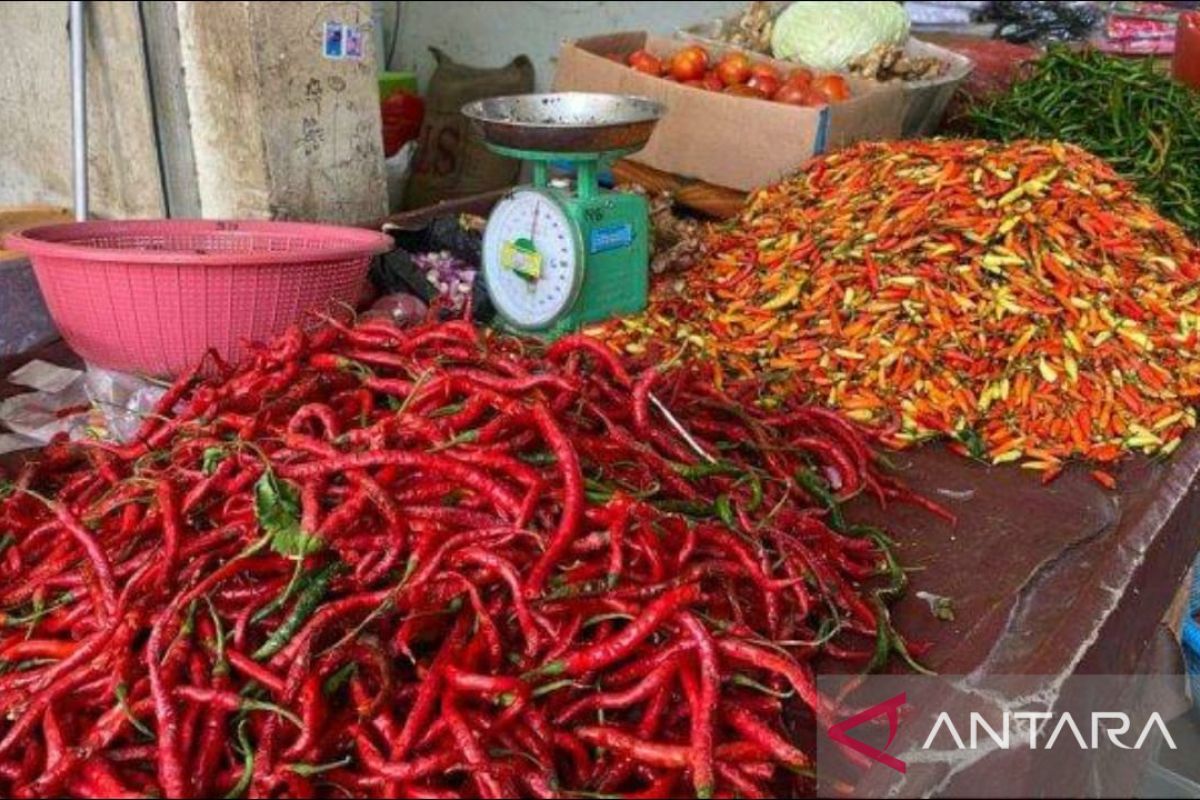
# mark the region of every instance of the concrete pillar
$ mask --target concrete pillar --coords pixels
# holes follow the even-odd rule
[[[177,8],[183,78],[190,114],[201,209],[205,217],[265,217],[360,222],[386,214],[386,188],[384,179],[374,41],[369,2],[324,3],[320,2],[178,2]],[[321,49],[325,22],[365,25],[363,59],[326,59]]]

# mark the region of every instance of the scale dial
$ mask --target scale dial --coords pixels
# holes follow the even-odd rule
[[[536,188],[518,188],[498,202],[491,213],[484,233],[482,258],[485,283],[495,308],[511,326],[524,330],[537,330],[549,327],[572,308],[582,284],[584,272],[582,240],[579,229],[559,200],[550,193]]]

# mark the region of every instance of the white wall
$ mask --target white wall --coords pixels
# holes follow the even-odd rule
[[[557,2],[530,0],[517,2],[486,2],[479,0],[472,2],[379,2],[389,37],[397,4],[400,12],[400,31],[392,65],[392,69],[416,69],[423,89],[434,66],[427,48],[431,45],[441,48],[456,60],[479,66],[501,66],[520,53],[527,53],[534,61],[539,89],[547,88],[552,82],[555,58],[562,40],[607,32],[643,29],[668,36],[677,28],[738,12],[746,6],[745,0],[721,0],[708,2]]]

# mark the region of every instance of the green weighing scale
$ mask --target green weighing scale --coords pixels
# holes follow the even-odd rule
[[[641,311],[646,307],[650,237],[648,204],[643,196],[601,189],[597,176],[601,169],[644,146],[665,109],[661,104],[640,97],[586,93],[552,93],[491,98],[469,104],[462,109],[491,151],[532,163],[533,185],[519,186],[507,193],[492,209],[482,240],[482,272],[487,290],[505,328],[552,339],[595,322]],[[576,170],[574,189],[549,180],[550,162],[570,162]]]

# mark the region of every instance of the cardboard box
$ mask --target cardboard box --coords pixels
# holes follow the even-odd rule
[[[932,136],[937,132],[951,99],[974,68],[974,62],[966,56],[919,39],[910,37],[905,46],[905,54],[919,57],[936,57],[950,65],[945,73],[935,78],[919,81],[905,81],[891,82],[883,85],[899,90],[904,96],[904,117],[901,124],[901,138],[918,138]]]
[[[821,108],[802,107],[708,91],[638,72],[625,65],[626,56],[641,47],[662,58],[685,46],[679,39],[660,37],[641,32],[627,32],[591,37],[563,44],[554,83],[555,91],[586,91],[641,95],[663,102],[669,110],[646,147],[629,158],[664,171],[744,191],[768,184],[794,171],[813,156],[860,140],[901,138],[913,100],[898,84],[884,84],[848,76],[853,95],[849,100]],[[773,63],[785,74],[798,66],[756,55],[756,59]],[[709,56],[717,61],[729,48],[708,44]]]

